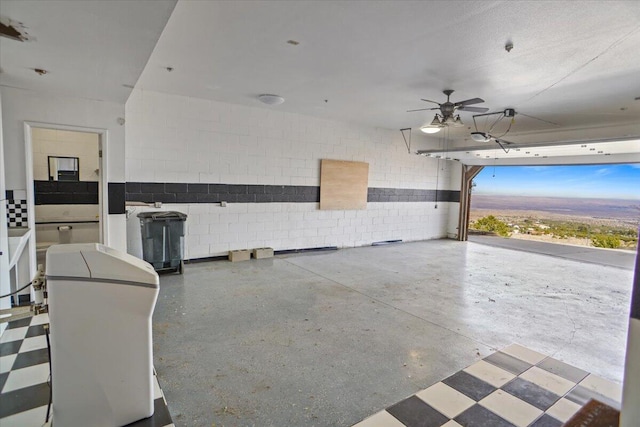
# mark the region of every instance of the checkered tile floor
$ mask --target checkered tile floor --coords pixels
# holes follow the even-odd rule
[[[0,338],[0,427],[39,427],[44,426],[49,398],[49,386],[47,382],[49,377],[49,370],[47,346],[43,325],[49,322],[47,313],[10,322]],[[169,427],[173,425],[163,393],[159,386],[157,379],[154,374],[154,403],[155,411],[152,417],[131,424],[126,427]]]
[[[483,359],[442,381],[358,423],[353,427],[514,427],[560,427],[593,397],[619,410],[621,398],[621,386],[572,366],[519,345],[514,344]]]

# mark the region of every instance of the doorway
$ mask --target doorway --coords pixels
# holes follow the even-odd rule
[[[103,243],[105,234],[104,172],[103,151],[104,131],[64,126],[27,124],[25,128],[27,155],[27,172],[28,214],[31,231],[31,252],[34,266],[45,265],[46,251],[52,244],[85,243]]]

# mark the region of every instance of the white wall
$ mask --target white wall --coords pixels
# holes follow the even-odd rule
[[[79,181],[99,181],[99,153],[99,135],[93,133],[66,131],[62,130],[39,128],[33,128],[32,133],[33,171],[33,179],[49,181],[49,156],[70,157],[77,157],[79,160]]]
[[[278,111],[277,107],[271,108],[253,108],[135,89],[126,104],[126,181],[131,182],[157,182],[299,185],[319,186],[320,158],[369,162],[369,187],[436,189],[459,190],[459,185],[450,186],[451,162],[441,161],[439,172],[437,160],[408,154],[400,132],[373,128]],[[366,211],[319,211],[317,203],[233,203],[224,208],[214,204],[165,205],[164,209],[183,211],[189,215],[187,222],[187,259],[226,254],[231,249],[271,246],[276,250],[325,246],[358,246],[389,239],[416,240],[446,237],[450,203],[438,203],[438,210],[433,203],[369,203]],[[137,207],[127,229],[130,253],[139,254],[139,229],[135,215],[141,210]]]
[[[75,126],[107,130],[107,181],[112,182],[124,182],[125,174],[124,164],[125,144],[125,128],[117,123],[118,117],[124,117],[124,105],[110,102],[64,97],[9,87],[0,87],[3,103],[3,126],[6,184],[8,190],[26,190],[24,122],[29,121],[53,124]],[[109,233],[106,240],[110,246],[122,250],[126,250],[125,215],[109,215],[107,219]]]
[[[4,158],[4,148],[2,130],[3,130],[2,107],[3,100],[0,92],[0,165],[2,168],[0,171],[0,296],[10,292],[9,264],[8,241],[6,209],[5,177]],[[7,309],[11,307],[10,298],[2,298],[0,301],[0,309]],[[2,334],[8,323],[0,323],[0,335]]]
[[[640,417],[640,320],[631,317],[629,325],[625,369],[622,407],[620,427],[632,427],[636,426]],[[635,274],[640,274],[637,270]]]

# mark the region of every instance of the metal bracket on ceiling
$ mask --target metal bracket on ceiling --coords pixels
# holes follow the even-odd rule
[[[498,138],[495,141],[502,149],[505,153],[509,153],[510,149],[505,147]]]
[[[407,146],[408,152],[410,155],[411,153],[411,128],[402,128],[404,129],[400,129],[402,135],[406,146]],[[409,133],[409,137],[408,142],[404,132],[408,131]]]

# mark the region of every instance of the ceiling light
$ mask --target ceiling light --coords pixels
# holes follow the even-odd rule
[[[434,134],[440,131],[442,129],[439,127],[434,127],[430,125],[426,124],[419,129],[424,133],[429,134]]]
[[[470,134],[472,139],[477,142],[489,142],[490,138],[488,134],[484,132],[473,132]]]
[[[464,126],[463,122],[461,120],[459,115],[457,115],[454,120],[453,123],[454,126],[459,127]]]
[[[270,105],[278,105],[283,103],[284,102],[284,98],[280,96],[271,94],[262,94],[258,96],[258,99],[265,104]]]
[[[432,134],[436,133],[440,131],[442,127],[442,123],[439,118],[437,114],[436,114],[433,119],[431,123],[426,123],[420,127],[420,129],[423,133]]]

